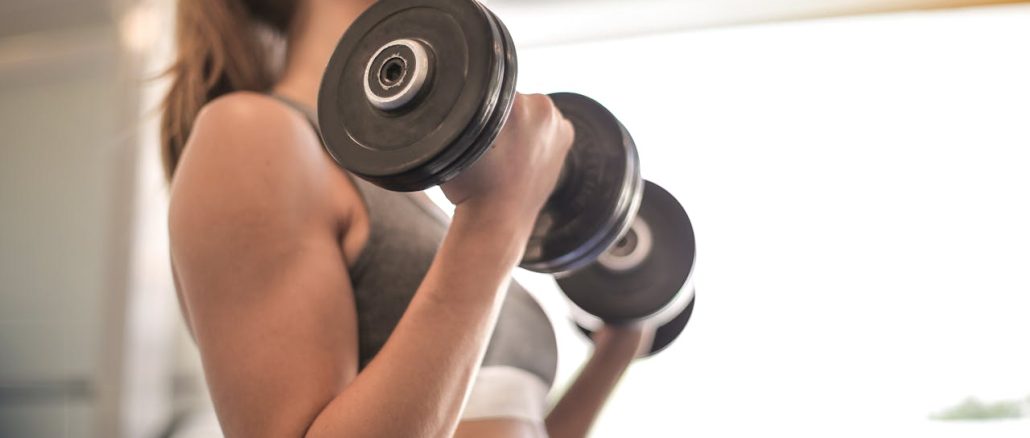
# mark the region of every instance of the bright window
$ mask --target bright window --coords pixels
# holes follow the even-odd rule
[[[576,91],[596,97],[622,119],[639,144],[644,175],[674,192],[692,215],[699,241],[698,302],[691,324],[674,348],[631,368],[595,432],[597,437],[658,436],[847,436],[1026,437],[1030,431],[1030,117],[1030,7],[890,15],[708,30],[519,51],[521,91]],[[993,408],[1006,407],[1024,418],[973,422],[933,420],[971,396]],[[581,362],[587,350],[570,329],[563,326],[561,375],[569,376]],[[524,276],[555,310],[562,305],[548,278]]]

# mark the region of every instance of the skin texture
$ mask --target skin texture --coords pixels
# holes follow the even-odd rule
[[[546,418],[546,428],[550,437],[582,437],[586,436],[608,398],[626,369],[633,360],[649,350],[654,331],[650,328],[638,325],[606,326],[593,335],[595,347],[594,353],[580,371],[578,376]]]
[[[520,95],[494,148],[480,161],[442,189],[456,207],[453,221],[431,266],[402,319],[377,357],[359,375],[357,368],[357,328],[352,288],[347,269],[364,247],[369,231],[368,215],[355,187],[324,151],[305,118],[274,100],[255,93],[232,93],[208,104],[199,115],[172,183],[169,225],[173,270],[183,312],[199,348],[222,431],[229,437],[385,437],[493,436],[497,437],[584,436],[612,387],[637,350],[624,347],[644,338],[635,331],[609,333],[568,394],[547,419],[547,431],[516,420],[496,419],[459,424],[458,420],[514,269],[520,259],[534,219],[554,185],[573,136],[572,127],[543,95]],[[286,69],[275,91],[313,107],[322,70],[338,38],[368,2],[303,1],[291,29]]]

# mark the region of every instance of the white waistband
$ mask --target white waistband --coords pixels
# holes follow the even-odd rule
[[[506,366],[488,366],[480,369],[477,377],[473,384],[468,400],[462,415],[462,420],[470,420],[490,418],[515,418],[542,425],[546,414],[546,397],[549,389],[545,382],[535,374],[518,368]]]

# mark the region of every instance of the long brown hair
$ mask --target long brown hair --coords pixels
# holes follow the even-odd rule
[[[196,116],[205,104],[224,94],[234,91],[267,91],[275,81],[275,59],[270,47],[270,37],[281,39],[286,33],[296,9],[297,0],[179,0],[177,5],[176,58],[167,73],[173,80],[164,101],[161,128],[162,159],[167,177],[170,180],[187,141]]]

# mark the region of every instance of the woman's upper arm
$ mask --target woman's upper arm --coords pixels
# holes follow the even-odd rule
[[[354,378],[357,372],[357,329],[352,290],[341,248],[341,230],[347,230],[347,200],[358,200],[356,192],[339,194],[341,173],[331,165],[303,118],[268,98],[256,95],[236,94],[212,102],[200,115],[173,182],[169,219],[172,256],[189,320],[201,353],[205,372],[223,431],[229,436],[301,436],[323,408]]]

